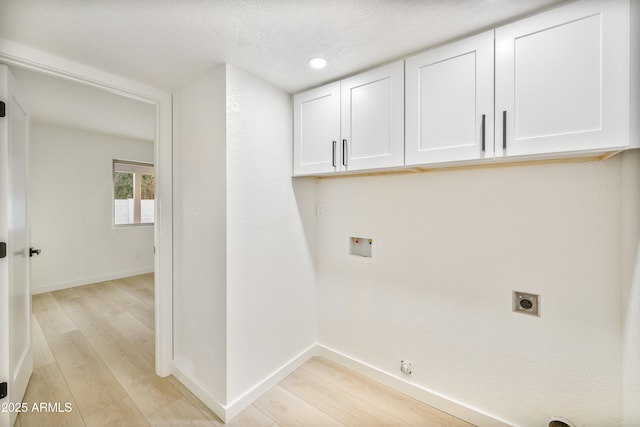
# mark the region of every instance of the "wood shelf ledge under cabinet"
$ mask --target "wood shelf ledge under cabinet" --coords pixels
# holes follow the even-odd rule
[[[440,171],[442,172],[449,171],[496,168],[536,165],[571,163],[581,163],[607,160],[627,150],[620,150],[589,154],[577,155],[574,153],[561,157],[547,158],[524,158],[517,160],[510,158],[508,160],[498,159],[487,161],[487,159],[470,162],[433,164],[435,165],[415,166],[382,170],[345,172],[326,175],[318,175],[300,176],[300,178],[309,177],[321,179],[335,179],[374,176],[399,175],[433,172]]]

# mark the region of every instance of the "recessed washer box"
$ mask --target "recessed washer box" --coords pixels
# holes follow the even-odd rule
[[[350,233],[348,236],[348,254],[351,259],[358,261],[370,263],[375,263],[375,258],[376,240],[374,235],[367,233]]]

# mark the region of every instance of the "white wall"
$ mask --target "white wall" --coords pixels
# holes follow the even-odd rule
[[[635,409],[624,410],[622,401],[636,397],[638,381],[622,377],[638,373],[638,303],[622,311],[628,297],[638,301],[636,279],[632,282],[639,230],[637,194],[638,153],[627,153],[605,161],[443,171],[420,174],[323,180],[291,179],[291,103],[288,95],[233,67],[225,65],[175,93],[174,183],[175,187],[174,367],[179,377],[227,419],[264,391],[264,387],[309,354],[314,342],[368,366],[515,425],[545,425],[551,415],[563,416],[582,426],[622,425],[624,416],[634,426]],[[356,262],[346,255],[348,234],[354,232],[376,235],[376,264]],[[511,313],[512,289],[541,294],[541,318]],[[410,377],[403,377],[398,370],[400,359],[412,361],[414,370]],[[326,216],[315,218],[315,202],[326,204]]]
[[[196,389],[202,400],[213,406],[226,404],[226,233],[226,135],[225,68],[221,67],[198,79],[174,94],[174,150],[173,154],[174,216],[174,294],[174,367],[183,381]]]
[[[624,427],[631,427],[640,425],[640,370],[640,225],[638,224],[640,215],[640,153],[636,151],[632,153],[625,153],[624,172],[624,189],[623,198],[625,204],[623,236],[625,237],[625,257],[623,261],[623,320],[624,344]],[[640,141],[640,121],[636,118],[640,108],[640,52],[638,46],[640,39],[640,1],[630,1],[631,29],[631,70],[630,95],[632,115],[631,126],[631,139],[636,142]]]
[[[622,309],[621,275],[623,194],[622,187],[623,155],[604,161],[432,172],[423,174],[319,180],[317,201],[326,205],[326,216],[318,218],[318,343],[379,370],[516,425],[546,425],[551,415],[564,416],[580,426],[622,425]],[[373,233],[378,256],[375,265],[350,260],[346,253],[349,232]],[[541,294],[541,318],[512,313],[512,290]],[[413,362],[413,375],[405,378],[399,371],[400,359]],[[637,352],[638,322],[631,329],[629,351]],[[638,217],[629,220],[637,232]],[[637,304],[629,311],[637,316]]]
[[[624,153],[623,166],[623,254],[622,262],[623,274],[622,300],[623,304],[623,331],[624,335],[623,360],[624,426],[631,427],[640,425],[640,279],[640,150]]]
[[[271,384],[303,360],[316,341],[315,312],[315,277],[312,252],[315,245],[315,181],[292,182],[292,114],[289,95],[231,66],[225,66],[206,75],[174,94],[174,373],[224,419],[233,417]]]
[[[118,228],[112,227],[112,162],[113,158],[154,162],[154,147],[151,141],[136,140],[47,125],[34,122],[31,129],[30,181],[31,201],[31,239],[33,247],[42,248],[42,254],[31,259],[31,272],[32,292],[37,293],[153,271],[153,226]]]
[[[234,67],[227,66],[227,79],[228,241],[228,387],[229,403],[233,402],[316,343],[315,312],[315,276],[312,251],[315,246],[315,182],[302,180],[294,184],[291,178],[292,164],[292,107],[289,95]]]

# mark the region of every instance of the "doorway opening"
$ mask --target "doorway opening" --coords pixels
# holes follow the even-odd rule
[[[89,88],[113,95],[117,95],[127,100],[133,100],[148,106],[153,110],[154,121],[153,150],[153,162],[156,167],[155,187],[156,191],[155,222],[153,226],[153,259],[155,306],[155,370],[157,375],[164,376],[171,374],[171,362],[172,334],[171,330],[172,282],[172,224],[171,149],[171,97],[170,93],[75,63],[57,57],[40,55],[31,49],[17,45],[11,45],[0,50],[0,63],[4,63],[17,70],[25,70]]]

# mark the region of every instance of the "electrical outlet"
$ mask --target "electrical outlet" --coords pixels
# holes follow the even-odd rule
[[[512,297],[513,311],[515,312],[537,316],[540,317],[539,306],[539,295],[517,291],[513,291],[513,299]]]
[[[408,375],[412,373],[412,366],[410,362],[405,361],[401,361],[400,368],[401,372]]]
[[[574,424],[569,421],[568,419],[561,417],[551,417],[548,424],[548,427],[574,427]]]

